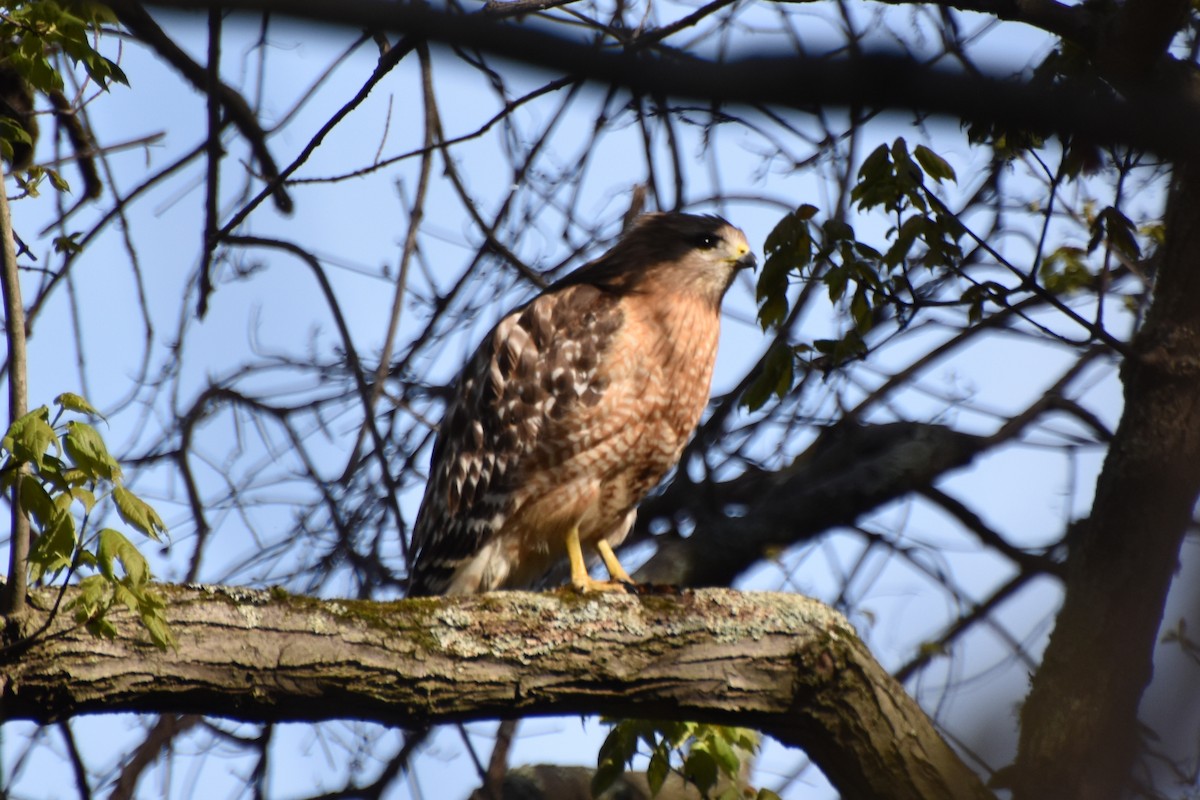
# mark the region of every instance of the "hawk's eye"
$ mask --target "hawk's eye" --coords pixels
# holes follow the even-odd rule
[[[702,234],[696,238],[696,246],[700,249],[709,250],[714,249],[723,241],[721,236],[714,234]]]

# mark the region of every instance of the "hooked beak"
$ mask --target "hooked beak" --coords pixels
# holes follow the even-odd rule
[[[756,268],[757,260],[754,254],[748,250],[735,260],[734,263],[737,270],[750,269],[752,270]]]

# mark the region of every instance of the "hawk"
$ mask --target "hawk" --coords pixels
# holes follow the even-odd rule
[[[572,585],[581,592],[617,589],[633,581],[613,553],[633,525],[638,503],[673,468],[707,404],[718,339],[720,303],[738,271],[756,264],[744,233],[720,217],[670,213],[644,214],[609,252],[573,272],[503,318],[484,339],[459,376],[434,444],[429,478],[414,529],[409,595],[465,594],[531,585],[565,554],[569,558]],[[599,582],[588,575],[583,549],[596,550],[613,580]]]

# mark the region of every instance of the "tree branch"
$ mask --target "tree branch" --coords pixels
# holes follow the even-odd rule
[[[64,617],[54,620],[47,634],[24,646],[0,667],[0,697],[5,719],[55,720],[79,713],[114,712],[202,713],[256,721],[313,720],[348,717],[411,726],[439,721],[603,712],[610,715],[706,721],[755,727],[789,745],[803,747],[846,797],[987,799],[988,792],[938,735],[929,719],[872,657],[844,618],[816,601],[795,595],[710,590],[669,597],[656,596],[501,593],[464,598],[392,602],[319,601],[278,592],[164,585],[170,623],[180,645],[163,652],[147,643],[137,621],[123,608],[109,612],[119,634],[112,640],[96,639]],[[49,594],[35,593],[34,608],[48,608]],[[38,610],[26,627],[44,624],[46,613]]]
[[[769,104],[788,107],[857,106],[912,109],[950,115],[972,122],[1001,123],[1009,127],[1059,133],[1081,133],[1097,143],[1123,143],[1173,158],[1196,153],[1200,143],[1190,132],[1200,128],[1200,104],[1185,85],[1146,85],[1130,91],[1125,99],[1113,98],[1098,79],[1085,77],[1050,86],[963,72],[936,65],[920,64],[905,56],[873,55],[842,59],[808,58],[791,53],[709,61],[658,48],[639,50],[602,49],[593,42],[556,35],[546,25],[505,23],[485,15],[467,15],[438,11],[427,6],[378,0],[347,0],[333,5],[326,0],[219,0],[223,9],[273,13],[357,29],[392,30],[446,45],[477,49],[529,65],[628,89],[639,95],[680,97],[718,103]],[[216,4],[215,0],[155,0],[154,5],[204,10]]]
[[[1192,527],[1200,484],[1200,315],[1200,271],[1200,164],[1177,166],[1167,206],[1166,225],[1171,234],[1163,246],[1154,297],[1144,325],[1133,340],[1134,355],[1121,366],[1126,407],[1098,478],[1091,515],[1077,524],[1070,535],[1063,606],[1021,713],[1022,726],[1014,797],[1022,799],[1101,800],[1126,796],[1139,735],[1137,709],[1153,673],[1153,658],[1167,594],[1177,572],[1183,538]]]
[[[987,438],[959,432],[943,426],[915,422],[862,426],[846,423],[829,429],[793,464],[777,472],[753,470],[727,482],[696,484],[687,481],[683,472],[663,494],[645,501],[639,509],[637,534],[646,536],[652,521],[685,509],[695,518],[696,530],[686,539],[659,538],[656,554],[636,573],[637,580],[686,586],[726,586],[772,549],[802,542],[835,526],[848,525],[878,506],[925,488],[944,473],[969,464],[975,456],[992,445]]]
[[[108,0],[108,4],[117,14],[121,22],[133,35],[153,49],[200,92],[211,92],[209,70],[198,64],[171,39],[144,9],[141,4],[132,0]],[[220,103],[228,117],[249,144],[265,179],[269,182],[279,177],[279,169],[266,143],[267,135],[261,128],[257,115],[239,92],[222,82],[218,82],[214,96]],[[277,184],[272,191],[277,209],[289,214],[293,208],[292,200],[283,187]],[[220,5],[214,3],[211,8],[218,9]]]
[[[21,292],[13,227],[6,193],[4,168],[0,163],[0,285],[2,289],[6,340],[8,352],[9,424],[27,413],[26,321]],[[29,520],[20,504],[21,481],[17,479],[12,485],[11,500],[10,554],[8,580],[2,599],[2,611],[6,614],[18,614],[24,609],[27,584],[30,541],[31,534]]]
[[[1069,5],[1052,0],[941,0],[933,4],[943,7],[989,15],[1001,20],[1023,23],[1056,35],[1080,45],[1085,45],[1091,38],[1094,12],[1087,5]],[[913,5],[912,0],[877,0],[890,5]]]

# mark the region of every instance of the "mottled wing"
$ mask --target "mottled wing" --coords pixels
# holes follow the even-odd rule
[[[561,421],[577,404],[593,405],[604,388],[597,369],[622,320],[618,295],[591,285],[572,285],[548,292],[505,317],[484,340],[461,373],[434,445],[429,481],[413,533],[413,559],[409,596],[435,595],[447,591],[455,571],[485,545],[515,511],[516,494],[524,474],[536,464],[563,457],[571,442],[548,440],[563,438]]]

